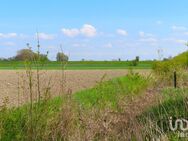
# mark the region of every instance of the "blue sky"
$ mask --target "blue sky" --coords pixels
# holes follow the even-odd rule
[[[69,55],[71,60],[80,60],[83,58],[89,60],[109,60],[121,58],[122,60],[132,59],[139,55],[142,60],[151,59],[158,59],[160,56],[167,57],[176,55],[186,50],[188,48],[184,45],[188,39],[188,20],[187,16],[188,10],[188,0],[158,0],[154,1],[148,0],[79,0],[19,0],[1,0],[0,9],[0,57],[7,57],[14,56],[18,50],[26,47],[26,43],[30,43],[33,49],[36,50],[36,29],[38,29],[41,43],[41,51],[44,53],[48,51],[50,59],[55,59],[56,53],[61,50],[60,45],[62,43],[63,51]],[[158,54],[158,50],[161,50],[161,55]]]

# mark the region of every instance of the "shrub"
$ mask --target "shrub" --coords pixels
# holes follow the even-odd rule
[[[34,52],[30,49],[23,49],[18,51],[16,56],[12,58],[14,59],[12,60],[21,61],[35,61],[39,59],[40,57],[40,60],[45,61],[43,60],[48,61],[50,60],[48,59],[47,55],[43,54],[38,54]]]
[[[184,52],[186,53],[183,53],[169,60],[163,61],[155,61],[155,63],[154,63],[152,68],[155,75],[156,75],[158,79],[163,79],[159,81],[163,82],[161,83],[166,83],[168,85],[172,85],[174,72],[177,72],[178,77],[178,81],[181,81],[179,82],[184,83],[187,77],[184,77],[187,69],[188,63],[188,52]]]
[[[130,66],[137,66],[138,64],[139,63],[135,60],[133,60],[130,62]]]
[[[136,56],[136,58],[130,62],[130,66],[137,66],[139,62],[140,58],[139,60],[139,56]]]
[[[56,58],[57,61],[67,62],[69,59],[67,55],[66,55],[62,52],[58,52]]]

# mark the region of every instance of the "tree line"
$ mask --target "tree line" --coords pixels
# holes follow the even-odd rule
[[[33,50],[29,49],[22,49],[16,52],[18,53],[14,56],[9,58],[0,58],[0,61],[31,61],[40,60],[38,59],[45,61],[50,61],[50,59],[48,57],[48,51],[46,54],[42,54],[38,52],[34,52]],[[68,61],[69,59],[69,57],[65,54],[62,52],[58,52],[56,56],[56,61]]]

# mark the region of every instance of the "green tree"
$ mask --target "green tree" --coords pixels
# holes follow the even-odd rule
[[[32,50],[28,49],[23,49],[18,51],[16,56],[15,57],[14,56],[15,60],[20,61],[33,60],[34,60],[35,56],[35,54]]]
[[[136,62],[139,62],[140,61],[140,57],[138,56],[136,56],[136,60],[135,58]]]
[[[22,61],[31,61],[38,60],[40,57],[40,60],[45,61],[49,61],[48,56],[45,54],[39,54],[39,55],[31,50],[32,49],[23,49],[18,51],[16,56],[12,58],[14,59],[11,60]]]
[[[140,60],[139,56],[136,56],[136,58],[130,62],[130,66],[137,66]]]
[[[69,59],[67,55],[66,55],[62,52],[58,52],[56,58],[57,61],[62,61],[67,62]]]

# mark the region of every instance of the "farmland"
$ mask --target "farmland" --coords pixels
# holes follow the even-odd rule
[[[167,0],[158,0],[154,1],[144,0],[57,0],[50,1],[34,0],[27,1],[20,0],[5,0],[1,2],[0,15],[1,19],[0,28],[0,141],[188,141],[188,21],[187,17],[188,9],[188,0],[179,1]]]
[[[187,85],[188,75],[186,70],[187,60],[187,52],[186,52],[167,61],[161,61],[155,62],[152,66],[153,70],[149,69],[107,69],[110,65],[115,66],[120,66],[125,62],[109,62],[108,66],[104,69],[92,70],[43,70],[37,70],[30,68],[26,70],[0,70],[1,92],[1,114],[0,118],[1,122],[1,138],[4,140],[9,140],[13,138],[16,140],[27,140],[33,138],[36,140],[50,140],[54,137],[60,140],[64,139],[71,140],[76,140],[78,134],[87,140],[103,140],[104,138],[118,140],[125,140],[129,138],[138,140],[147,136],[149,141],[154,137],[164,139],[177,140],[179,135],[170,131],[168,118],[172,116],[178,116],[186,117],[187,109]],[[178,88],[173,88],[173,73],[175,69],[177,72],[177,82]],[[90,65],[93,64],[103,65],[103,62],[90,62]],[[59,131],[64,133],[59,136]],[[81,62],[83,67],[85,62]],[[85,65],[88,66],[88,61]]]
[[[94,86],[105,76],[103,81],[122,76],[124,76],[130,71],[128,70],[66,70],[64,73],[66,77],[65,83],[65,87],[66,91],[71,88],[72,93],[74,93]],[[16,70],[18,71],[12,70],[1,70],[0,73],[0,84],[1,82],[0,90],[1,88],[0,95],[0,104],[1,106],[4,99],[4,98],[8,97],[9,99],[9,106],[17,106],[18,104],[18,94],[19,90],[17,86],[22,87],[25,85],[23,84],[26,80],[26,74],[24,70]],[[59,70],[50,70],[46,71],[41,72],[43,73],[40,82],[43,83],[43,87],[46,87],[46,83],[50,80],[51,82],[51,86],[50,84],[51,89],[51,93],[53,93],[53,97],[58,96],[60,92],[61,87],[60,84],[62,78],[61,77],[61,73],[63,73]],[[28,97],[28,95],[27,95],[22,92],[24,90],[20,90],[20,103],[26,103],[24,102]],[[150,70],[137,70],[134,72],[139,72],[145,75],[150,73]]]
[[[65,69],[70,70],[90,70],[95,69],[93,70],[102,69],[127,69],[131,68],[138,69],[151,69],[153,62],[151,61],[141,61],[135,66],[131,66],[131,61],[69,61],[66,65]],[[0,70],[10,70],[21,69],[25,69],[25,67],[26,63],[22,61],[0,61]],[[57,62],[53,61],[55,62],[46,62],[45,65],[40,69],[54,70],[58,70],[62,69],[62,65],[61,62]],[[33,69],[35,69],[35,65],[33,65]]]
[[[127,140],[127,138],[138,140],[147,136],[147,140],[156,139],[161,139],[178,140],[179,134],[172,131],[169,122],[169,117],[181,117],[186,118],[187,114],[187,88],[188,76],[186,68],[187,64],[187,52],[185,52],[169,60],[152,62],[140,62],[140,67],[130,67],[129,62],[70,62],[69,68],[65,69],[68,65],[61,66],[61,63],[51,62],[44,65],[38,62],[33,62],[28,65],[25,61],[25,71],[23,66],[23,62],[12,62],[16,67],[11,70],[1,70],[0,74],[1,90],[0,94],[1,112],[0,120],[1,126],[1,138],[4,140],[9,140],[13,138],[16,140],[27,140],[33,138],[33,140],[50,140],[53,138],[60,140],[76,140],[78,134],[83,138],[87,140],[101,140],[105,139],[122,140]],[[174,88],[174,70],[177,74],[177,88]],[[36,64],[43,67],[35,67]]]

